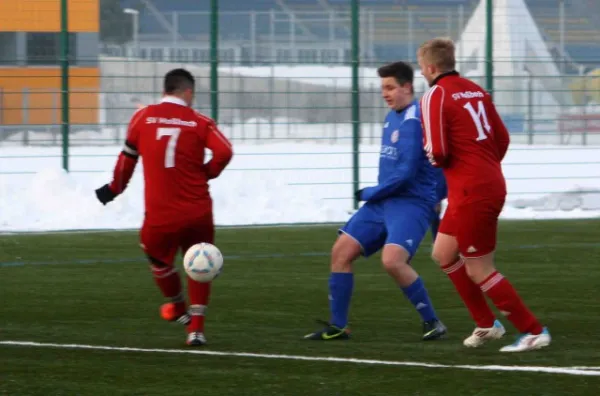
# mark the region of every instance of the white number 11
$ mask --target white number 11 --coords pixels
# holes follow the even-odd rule
[[[487,139],[486,130],[488,134],[491,133],[491,127],[488,120],[483,101],[477,101],[477,112],[473,107],[473,105],[469,102],[463,106],[466,108],[470,114],[476,126],[478,132],[477,141],[479,141]]]
[[[177,143],[178,138],[180,134],[181,130],[180,128],[157,128],[157,140],[159,140],[165,136],[169,136],[169,140],[166,147],[165,158],[165,168],[171,168],[175,166],[175,151]]]

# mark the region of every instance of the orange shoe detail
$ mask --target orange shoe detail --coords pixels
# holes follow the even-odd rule
[[[181,315],[185,314],[185,307],[179,307],[174,303],[164,303],[160,308],[160,313],[162,318],[167,321],[173,321],[178,319]]]

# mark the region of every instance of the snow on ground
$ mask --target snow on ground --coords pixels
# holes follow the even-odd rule
[[[239,143],[235,145],[235,158],[220,178],[211,182],[211,192],[215,201],[215,220],[218,225],[237,225],[312,222],[342,222],[348,219],[352,204],[352,154],[350,145],[314,143],[249,144]],[[110,229],[137,228],[141,223],[143,212],[143,185],[140,165],[127,191],[113,202],[105,207],[96,201],[94,189],[109,181],[116,157],[120,150],[120,146],[72,147],[71,152],[71,174],[61,171],[60,147],[0,147],[0,231],[37,231],[75,229]],[[513,205],[517,199],[532,199],[580,187],[600,189],[600,174],[597,170],[600,147],[546,146],[512,145],[504,164],[509,190],[508,202],[502,216],[507,219],[586,218],[600,216],[600,204],[585,204],[595,210],[560,210],[547,203],[541,208],[516,209]],[[374,184],[376,177],[379,147],[375,145],[362,145],[360,158],[362,186]],[[600,203],[600,195],[588,195],[596,201]]]

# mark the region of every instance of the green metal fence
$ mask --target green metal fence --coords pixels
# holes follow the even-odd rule
[[[477,1],[432,1],[396,3],[385,1],[273,1],[272,8],[232,10],[228,1],[213,0],[185,10],[167,12],[150,1],[139,2],[137,9],[118,10],[117,2],[101,1],[100,40],[94,46],[71,41],[66,0],[54,0],[60,3],[61,32],[58,50],[52,63],[60,69],[60,88],[8,88],[1,84],[9,78],[4,68],[11,63],[24,70],[31,67],[29,57],[14,59],[0,58],[0,174],[34,173],[38,170],[15,159],[48,155],[61,160],[52,164],[74,173],[106,173],[109,162],[94,159],[112,156],[100,146],[117,147],[123,142],[127,122],[138,105],[157,101],[160,96],[162,75],[171,68],[182,66],[191,70],[198,79],[196,107],[216,120],[237,147],[273,145],[269,155],[293,156],[289,147],[273,148],[277,144],[312,143],[332,148],[307,155],[312,160],[324,155],[346,156],[341,167],[333,161],[319,167],[334,170],[342,167],[351,176],[326,198],[348,200],[353,190],[374,181],[381,122],[387,110],[380,96],[376,67],[393,60],[407,60],[415,64],[416,50],[423,41],[438,36],[451,36],[457,43],[458,69],[491,92],[516,144],[537,145],[596,145],[600,128],[600,34],[592,9],[582,9],[580,2],[545,2],[536,0],[507,2]],[[97,68],[100,80],[96,88],[80,88],[75,82],[90,76],[81,75],[82,64]],[[83,103],[76,94],[81,91],[98,94],[96,104]],[[95,121],[85,122],[72,109],[86,109],[95,114]],[[415,88],[418,97],[428,88],[417,70]],[[33,116],[43,109],[50,114],[42,123]],[[54,151],[44,155],[32,149],[44,146]],[[319,183],[337,186],[337,175]],[[574,169],[570,177],[593,178]],[[8,38],[0,36],[0,48],[8,48]],[[307,180],[290,180],[298,185],[318,182]],[[295,165],[295,169],[311,168],[307,165]],[[27,46],[28,38],[16,44]],[[600,8],[593,1],[587,7]],[[26,49],[15,54],[28,54]]]

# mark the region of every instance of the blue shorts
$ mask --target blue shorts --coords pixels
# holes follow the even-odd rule
[[[379,251],[384,245],[391,244],[403,247],[413,257],[429,228],[432,218],[433,207],[429,204],[417,200],[397,199],[390,199],[374,203],[368,202],[361,207],[338,232],[347,234],[359,243],[363,255],[367,257]]]

